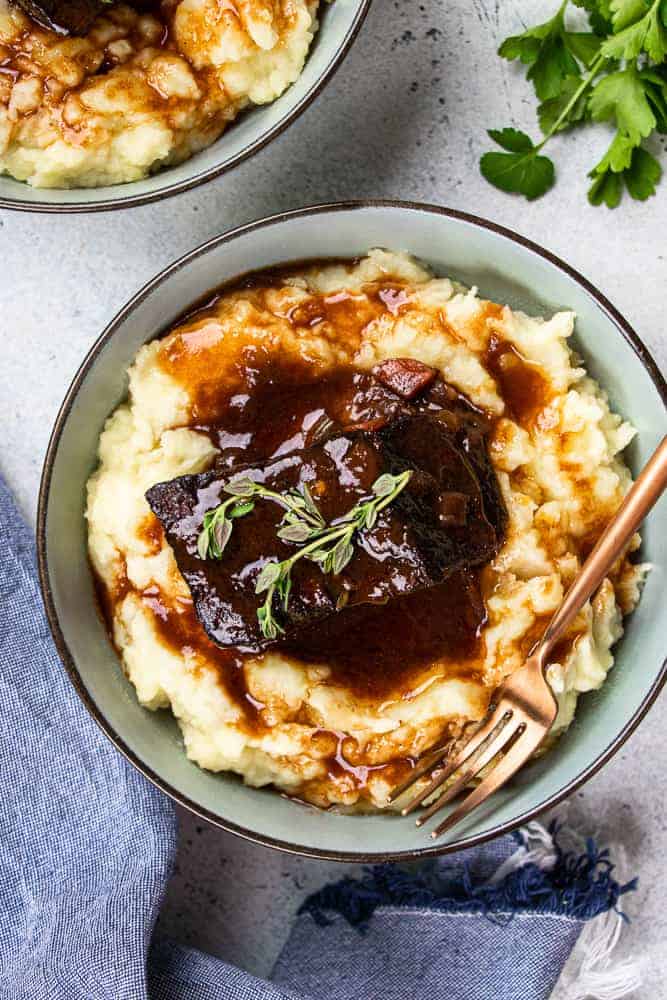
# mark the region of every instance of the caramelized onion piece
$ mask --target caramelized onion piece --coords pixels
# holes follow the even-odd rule
[[[411,400],[426,390],[435,380],[437,376],[436,370],[415,359],[409,358],[394,358],[383,361],[373,368],[372,373],[377,380],[404,399]]]

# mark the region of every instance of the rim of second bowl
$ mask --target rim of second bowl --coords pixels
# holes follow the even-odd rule
[[[667,680],[667,657],[663,662],[646,696],[632,717],[607,745],[606,749],[566,785],[529,810],[484,832],[442,844],[403,851],[363,852],[338,851],[299,846],[240,826],[195,803],[184,793],[175,788],[141,760],[109,723],[88,692],[61,630],[50,585],[46,535],[46,521],[52,471],[62,432],[81,385],[103,347],[138,304],[179,270],[214,247],[256,230],[279,224],[286,220],[337,212],[384,208],[440,215],[499,235],[536,254],[566,274],[586,291],[613,322],[645,368],[667,411],[667,383],[653,357],[631,325],[603,294],[583,275],[548,250],[503,226],[475,215],[437,205],[388,199],[325,203],[280,213],[242,225],[209,240],[180,257],[143,286],[114,317],[91,347],[75,375],[58,412],[45,456],[39,491],[37,518],[37,555],[40,585],[50,628],[57,650],[78,695],[93,718],[118,751],[153,784],[180,805],[221,829],[254,843],[294,855],[332,861],[368,863],[416,860],[439,856],[478,845],[514,830],[562,801],[601,769],[629,738],[650,709]]]
[[[298,103],[252,143],[220,164],[215,165],[188,179],[169,185],[151,193],[122,196],[114,199],[102,198],[80,203],[57,203],[0,197],[0,208],[21,212],[51,214],[67,213],[74,214],[93,213],[140,206],[158,201],[192,189],[230,171],[255,154],[288,129],[312,103],[336,73],[361,29],[373,0],[357,0],[358,8],[340,46],[325,69]],[[22,189],[24,182],[16,181],[17,188]],[[166,167],[163,174],[168,175],[170,167]],[[215,142],[224,139],[224,132]],[[283,94],[289,94],[289,87]],[[106,189],[102,187],[96,190],[102,191]],[[132,181],[126,185],[131,188]]]

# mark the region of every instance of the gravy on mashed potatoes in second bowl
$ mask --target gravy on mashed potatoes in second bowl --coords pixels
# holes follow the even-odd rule
[[[128,4],[111,0],[0,0],[0,172],[39,188],[88,188],[136,181],[162,167],[179,163],[212,143],[244,108],[273,101],[300,75],[317,27],[318,0],[141,0]]]
[[[161,338],[142,347],[129,371],[130,397],[111,415],[100,438],[99,466],[88,482],[89,551],[114,644],[141,703],[151,709],[170,707],[182,730],[186,754],[203,769],[237,772],[250,786],[270,785],[310,803],[358,812],[387,808],[389,793],[430,747],[461,738],[467,725],[483,717],[492,690],[523,661],[632,481],[620,454],[633,435],[568,346],[575,316],[564,311],[547,319],[528,317],[432,274],[407,255],[375,250],[360,261],[307,264],[255,274],[227,288]],[[559,703],[554,738],[572,722],[579,694],[600,686],[613,663],[612,648],[638,598],[644,568],[624,557],[581,613],[555,652],[547,673]]]

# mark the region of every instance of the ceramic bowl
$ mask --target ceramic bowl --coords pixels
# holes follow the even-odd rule
[[[210,146],[179,165],[166,168],[141,181],[98,188],[64,190],[35,188],[6,176],[0,176],[0,207],[25,211],[56,212],[87,212],[130,207],[154,201],[192,188],[229,170],[259,150],[288,127],[315,98],[340,64],[357,34],[369,9],[371,0],[337,0],[333,3],[322,0],[319,17],[320,25],[301,75],[277,100],[270,104],[256,107],[243,114]]]
[[[140,291],[108,326],[83,362],[58,415],[45,462],[38,515],[38,548],[43,595],[56,644],[77,691],[106,734],[137,768],[180,803],[222,828],[264,844],[305,855],[345,860],[397,859],[429,855],[476,843],[517,826],[571,792],[613,755],[645,714],[664,680],[664,590],[667,561],[667,501],[657,505],[643,528],[644,557],[653,564],[640,603],[615,651],[616,663],[603,688],[582,697],[574,723],[552,752],[531,766],[457,828],[448,841],[435,844],[408,819],[392,815],[346,816],[302,806],[268,789],[249,789],[235,776],[205,772],[186,759],[176,724],[168,712],[152,713],[140,707],[110,643],[97,610],[87,556],[84,517],[85,483],[96,462],[97,440],[105,420],[126,394],[126,371],[141,344],[165,331],[184,310],[222,283],[251,270],[309,258],[358,256],[377,246],[406,250],[429,263],[435,272],[478,287],[483,295],[529,311],[545,314],[566,307],[578,313],[575,344],[591,373],[609,393],[614,408],[631,420],[639,432],[627,455],[635,472],[644,463],[664,432],[667,388],[647,350],[625,320],[588,281],[546,251],[507,230],[471,216],[434,207],[378,202],[323,206],[275,216],[215,238],[170,266]]]

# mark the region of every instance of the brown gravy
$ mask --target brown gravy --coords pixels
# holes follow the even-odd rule
[[[540,412],[550,401],[552,394],[549,384],[539,365],[525,359],[513,346],[492,333],[482,362],[496,381],[510,417],[523,426],[530,426]]]
[[[300,269],[295,265],[249,275],[222,289],[183,318],[184,325],[159,361],[193,398],[190,426],[208,435],[220,454],[216,464],[227,469],[309,446],[325,420],[367,419],[370,426],[381,403],[372,396],[362,374],[347,368],[319,378],[306,363],[289,365],[250,358],[232,390],[216,381],[210,345],[225,353],[214,311],[222,296],[242,290],[261,307],[268,290],[281,286],[287,274]],[[431,667],[441,676],[475,677],[484,657],[483,630],[487,620],[483,591],[484,570],[469,570],[453,575],[447,583],[391,601],[391,605],[354,607],[281,647],[290,658],[309,664],[324,664],[331,669],[331,683],[341,685],[356,696],[375,700],[408,697]],[[153,586],[139,596],[151,611],[160,640],[175,651],[193,650],[215,668],[225,689],[242,709],[249,728],[262,728],[262,707],[247,691],[243,666],[248,654],[220,648],[207,637],[189,602],[180,600],[176,608]],[[321,335],[359,342],[364,326],[387,312],[393,316],[410,307],[410,290],[395,280],[368,285],[364,297],[343,291],[327,296],[311,296],[308,301],[286,311],[283,319],[296,329],[321,327]],[[514,347],[492,333],[482,362],[495,380],[511,417],[528,426],[550,399],[549,383],[539,366],[524,359]],[[355,742],[345,735],[322,730],[312,736],[334,741],[326,757],[330,777],[349,776],[358,787],[366,784],[371,771],[397,767],[396,780],[414,764],[410,757],[380,765],[356,764]],[[146,539],[159,540],[160,526],[146,523]],[[489,304],[480,324],[498,315],[500,307]],[[308,261],[308,267],[333,263]],[[558,652],[565,655],[571,641]]]

